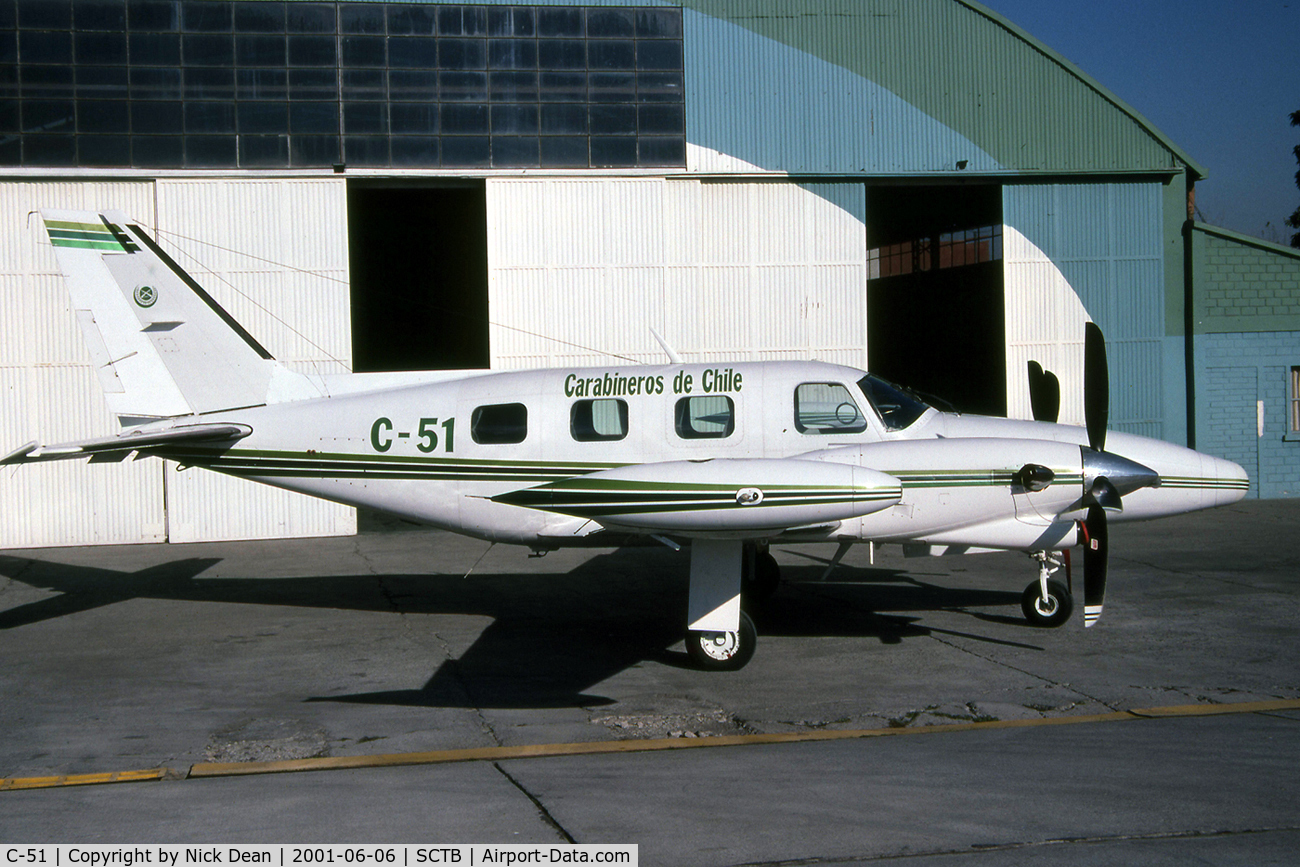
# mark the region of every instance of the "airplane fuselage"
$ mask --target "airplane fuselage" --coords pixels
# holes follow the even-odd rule
[[[738,538],[905,542],[956,552],[970,548],[1042,550],[1074,546],[1074,526],[1083,516],[1087,432],[1082,427],[945,413],[922,405],[912,408],[914,419],[869,390],[861,370],[815,362],[760,362],[704,365],[624,366],[470,374],[450,380],[211,414],[204,421],[248,424],[253,433],[227,449],[191,446],[166,457],[348,504],[378,508],[405,518],[495,541],[545,548],[599,544],[601,530],[637,531],[636,523],[492,500],[525,489],[636,465],[681,462],[682,473],[701,462],[721,461],[714,469],[723,483],[763,492],[767,466],[796,474],[811,463],[865,467],[899,480],[898,498],[860,514],[820,519],[813,513],[797,527],[744,524],[734,532]],[[1161,441],[1114,432],[1107,451],[1156,470],[1162,484],[1126,493],[1119,521],[1159,517],[1233,502],[1244,493],[1245,477],[1237,465]],[[1040,490],[1030,490],[1015,477],[1027,464],[1050,469],[1053,480]],[[714,520],[707,533],[679,527],[680,535],[717,535],[722,526]]]

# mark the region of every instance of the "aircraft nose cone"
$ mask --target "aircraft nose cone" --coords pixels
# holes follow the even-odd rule
[[[1116,492],[1121,495],[1146,487],[1158,487],[1161,482],[1159,474],[1151,468],[1145,465],[1110,452],[1100,452],[1087,448],[1083,448],[1083,460],[1084,490],[1090,492],[1096,479],[1103,477],[1108,480]]]

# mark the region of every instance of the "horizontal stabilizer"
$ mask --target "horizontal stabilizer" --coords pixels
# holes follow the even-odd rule
[[[120,460],[132,452],[160,450],[170,446],[180,445],[232,443],[252,433],[252,427],[240,424],[207,424],[175,427],[163,430],[128,432],[113,436],[52,445],[41,445],[35,442],[28,443],[0,460],[0,465],[84,458],[88,457],[97,460],[108,460],[115,455]]]

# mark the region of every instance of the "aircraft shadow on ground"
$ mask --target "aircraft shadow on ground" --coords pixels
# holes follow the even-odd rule
[[[598,554],[566,574],[420,575],[202,578],[220,559],[187,558],[153,566],[131,573],[0,555],[0,575],[60,594],[0,612],[0,630],[17,628],[134,599],[230,603],[385,612],[406,615],[470,615],[490,617],[492,621],[460,657],[442,661],[423,687],[406,690],[313,696],[304,700],[432,707],[527,708],[597,706],[613,701],[584,691],[643,661],[687,668],[687,654],[672,648],[682,637],[688,571],[686,558],[666,551],[637,549]],[[823,566],[785,566],[785,583],[770,603],[750,607],[761,636],[866,638],[890,644],[938,633],[1032,649],[1032,645],[923,625],[924,612],[1018,605],[1019,593],[934,586],[898,570],[841,566],[830,581],[821,581]]]

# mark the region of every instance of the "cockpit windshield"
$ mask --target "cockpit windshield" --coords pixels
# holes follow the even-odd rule
[[[858,385],[882,421],[887,430],[895,431],[905,429],[915,422],[930,406],[909,392],[904,387],[893,384],[873,374],[868,374],[858,381]]]

